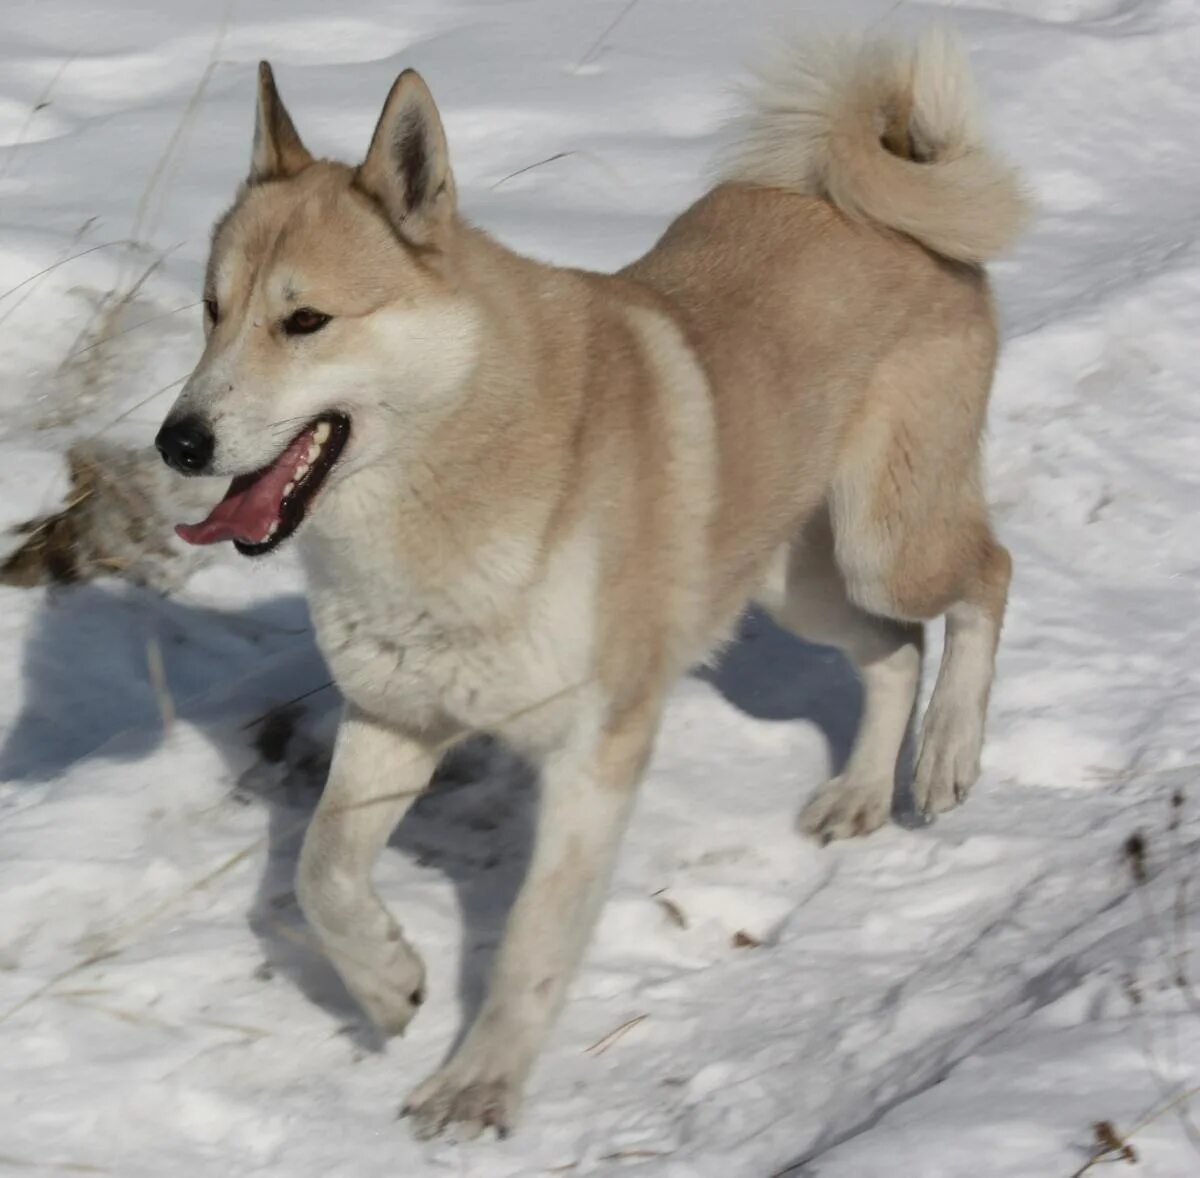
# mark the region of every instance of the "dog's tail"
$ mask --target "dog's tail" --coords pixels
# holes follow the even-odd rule
[[[1016,238],[1028,218],[1028,208],[1016,171],[988,150],[969,67],[957,40],[944,29],[932,29],[912,48],[891,43],[836,42],[792,43],[764,69],[749,94],[751,107],[725,160],[724,178],[802,192],[826,198],[852,217],[877,223],[909,235],[943,257],[979,264],[1001,253]]]

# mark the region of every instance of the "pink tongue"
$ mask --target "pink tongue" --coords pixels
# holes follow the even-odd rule
[[[311,428],[296,438],[274,463],[260,471],[234,479],[224,497],[204,520],[195,524],[178,524],[174,530],[182,539],[193,545],[206,545],[228,540],[237,540],[251,545],[265,541],[271,525],[279,521],[286,486],[295,479],[295,471],[305,460],[312,441]]]

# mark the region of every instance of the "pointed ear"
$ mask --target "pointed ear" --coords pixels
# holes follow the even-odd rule
[[[313,158],[301,141],[289,115],[280,99],[269,62],[263,61],[258,66],[258,99],[249,183],[256,184],[269,180],[286,178],[295,175],[313,162]]]
[[[421,76],[411,69],[403,72],[392,87],[373,135],[368,153],[356,176],[357,185],[381,205],[397,231],[417,245],[433,245],[452,221],[456,200],[444,131],[434,100]]]

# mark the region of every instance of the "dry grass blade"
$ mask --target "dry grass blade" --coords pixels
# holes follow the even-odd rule
[[[0,1014],[0,1023],[5,1022],[45,995],[53,991],[61,982],[79,974],[94,965],[117,956],[127,946],[118,943],[134,934],[166,912],[181,904],[194,893],[205,888],[232,870],[266,844],[268,836],[264,835],[248,846],[228,858],[207,874],[191,883],[187,887],[151,909],[141,917],[111,935],[113,947],[91,954],[56,974]]]
[[[117,949],[111,949],[89,955],[54,975],[17,1002],[0,1014],[0,1024],[11,1018],[40,998],[49,993],[62,982],[105,960],[116,955]]]
[[[71,1005],[100,1012],[129,1025],[145,1027],[168,1032],[178,1032],[181,1028],[177,1025],[141,1011],[134,1011],[100,1002],[86,997],[81,997],[76,993],[57,992],[54,997]]]
[[[147,183],[135,212],[132,236],[138,238],[147,219],[152,198],[168,168],[176,151],[184,139],[194,120],[217,64],[233,11],[235,0],[227,0],[210,50],[208,63],[196,85],[182,114]],[[157,219],[151,219],[149,236],[153,235]]]
[[[208,61],[179,120],[151,172],[135,210],[132,234],[136,239],[147,216],[149,205],[156,189],[166,170],[171,158],[195,112],[216,66],[216,54],[224,37],[231,4],[226,8]]]
[[[1122,784],[1127,782],[1142,781],[1155,777],[1180,775],[1200,769],[1200,761],[1191,761],[1148,769],[1136,768],[1111,772],[1098,770],[1090,774],[1091,779],[1101,781],[1110,785]]]
[[[32,283],[63,265],[101,250],[121,245],[133,245],[132,239],[124,238],[101,243],[70,255],[55,262],[30,275],[15,285],[0,293],[0,302]]]
[[[14,1169],[35,1170],[45,1170],[57,1172],[96,1174],[109,1174],[113,1172],[103,1167],[85,1163],[25,1159],[7,1154],[0,1154],[0,1165]]]
[[[600,34],[577,63],[575,69],[577,70],[587,63],[603,46],[605,41],[626,18],[640,0],[630,0],[626,5],[604,30]]]
[[[335,681],[329,680],[294,697],[273,706],[267,711],[242,725],[240,729],[244,731],[270,720],[281,712],[285,711],[293,706],[333,687]]]
[[[158,397],[182,384],[188,379],[187,374],[159,388],[142,400],[125,410],[95,433],[89,436],[89,440],[95,439]]]
[[[147,642],[146,650],[148,674],[158,707],[164,734],[168,733],[172,726],[176,712],[174,701],[170,693],[163,661],[161,647],[156,637],[151,637]]]
[[[686,915],[680,906],[673,900],[662,894],[656,894],[654,898],[663,910],[670,921],[682,930],[688,930],[689,922]]]
[[[571,685],[537,702],[504,717],[500,723],[501,728],[518,720],[526,718],[540,710],[561,700],[571,693],[579,689],[579,685]],[[336,808],[330,813],[338,813],[361,809],[425,793],[425,786],[418,790],[398,791],[377,795]],[[459,737],[455,736],[436,743],[429,751],[438,757],[459,743]]]
[[[1180,869],[1177,880],[1175,901],[1173,906],[1175,953],[1174,983],[1196,1013],[1200,1013],[1200,1002],[1193,991],[1190,969],[1191,948],[1188,916],[1189,890],[1191,883],[1191,870]],[[1188,861],[1179,838],[1184,816],[1185,796],[1183,789],[1174,789],[1171,799],[1171,815],[1168,826],[1168,830],[1173,852],[1172,859],[1177,866]]]
[[[671,1151],[664,1151],[634,1148],[621,1150],[601,1156],[599,1160],[604,1161],[616,1161],[649,1159],[670,1156]]]
[[[72,361],[82,355],[87,355],[109,340],[125,333],[112,330],[124,310],[131,304],[147,281],[160,269],[170,254],[180,247],[182,242],[158,252],[132,283],[118,296],[115,290],[109,291],[98,303],[81,332],[77,335],[74,347],[60,363],[58,371],[63,372]],[[97,337],[87,346],[80,348],[78,343],[92,333]],[[98,329],[92,326],[98,322]]]
[[[585,1049],[587,1053],[598,1056],[603,1054],[634,1028],[644,1022],[649,1016],[644,1013],[628,1020]]]
[[[574,155],[574,151],[561,151],[534,163],[529,164],[506,175],[491,185],[490,190],[495,190],[512,179],[545,165]]]
[[[67,69],[78,58],[78,50],[62,61],[58,68],[30,108],[14,142],[8,145],[8,154],[3,167],[0,170],[0,179],[6,178],[12,164],[16,157],[18,149],[24,145],[30,128],[37,114],[47,106],[53,90]]]
[[[80,988],[78,989],[57,991],[52,997],[72,1005],[101,1012],[130,1025],[141,1026],[174,1033],[183,1031],[187,1028],[182,1024],[159,1018],[144,1011],[137,1011],[103,1002],[96,1001],[96,996],[105,997],[110,995],[111,991],[99,988]],[[272,1032],[254,1026],[201,1017],[190,1020],[191,1024],[235,1033],[252,1042],[271,1037]]]
[[[105,336],[96,340],[91,343],[68,354],[64,359],[64,364],[105,344],[129,334],[141,328],[201,305],[202,300],[196,300],[173,309],[151,316],[117,332]]]
[[[273,1032],[260,1028],[244,1024],[234,1023],[223,1020],[201,1018],[195,1021],[200,1025],[216,1029],[230,1031],[242,1035],[251,1040],[258,1040],[272,1037]]]
[[[0,563],[0,584],[28,588],[43,583],[45,573],[54,581],[67,584],[76,579],[77,565],[76,560],[77,536],[74,524],[73,509],[78,507],[91,495],[90,491],[75,495],[62,510],[46,517],[34,520],[17,529],[17,533],[28,537],[19,547]]]

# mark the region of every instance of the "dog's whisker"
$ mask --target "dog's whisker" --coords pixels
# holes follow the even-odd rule
[[[286,428],[290,428],[299,425],[306,425],[311,424],[314,419],[312,415],[302,415],[294,417],[283,418],[266,424],[263,428],[267,430],[275,431]]]

